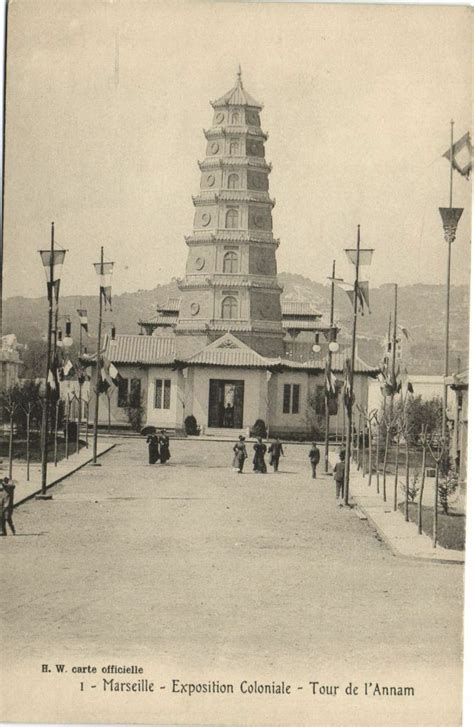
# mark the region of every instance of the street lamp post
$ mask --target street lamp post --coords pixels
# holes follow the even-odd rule
[[[51,384],[53,380],[51,368],[52,360],[52,344],[53,324],[54,298],[58,307],[60,275],[66,252],[64,249],[60,250],[55,249],[55,234],[54,222],[51,222],[51,241],[49,250],[39,250],[45,271],[47,282],[48,306],[47,360],[46,365],[46,375],[45,398],[42,410],[42,453],[41,476],[41,498],[47,498],[48,438],[51,391]]]

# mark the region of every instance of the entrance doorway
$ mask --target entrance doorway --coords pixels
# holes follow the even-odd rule
[[[244,380],[224,380],[210,379],[209,386],[209,404],[208,427],[241,429],[243,425]]]

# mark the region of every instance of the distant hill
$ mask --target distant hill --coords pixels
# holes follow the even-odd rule
[[[441,374],[444,368],[444,326],[445,290],[444,286],[418,284],[399,287],[399,322],[409,330],[409,341],[402,338],[404,357],[411,373]],[[387,331],[389,314],[393,307],[393,285],[384,285],[370,291],[371,313],[359,318],[358,329],[358,343],[360,356],[369,363],[376,364],[380,360]],[[150,290],[142,290],[115,296],[113,302],[113,313],[107,313],[108,320],[113,320],[119,333],[138,333],[137,320],[155,316],[156,303],[164,303],[170,297],[180,295],[175,280]],[[44,337],[46,332],[46,298],[12,297],[4,302],[4,331],[15,333],[21,343]],[[451,344],[451,369],[456,370],[458,356],[462,367],[468,367],[469,287],[465,286],[452,287],[450,336]],[[327,320],[330,307],[330,288],[299,275],[281,273],[278,277],[284,289],[283,298],[290,300],[299,300],[313,303]],[[88,310],[91,335],[95,333],[98,310],[98,300],[96,296],[69,296],[61,298],[61,314],[70,314],[77,332],[76,309],[81,305]],[[337,289],[335,297],[335,319],[341,327],[341,340],[350,340],[352,313],[349,300],[343,290]]]

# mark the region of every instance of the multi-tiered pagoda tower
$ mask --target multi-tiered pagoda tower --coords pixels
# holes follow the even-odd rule
[[[274,357],[283,354],[283,336],[280,301],[281,288],[277,280],[276,252],[279,242],[272,235],[272,210],[275,203],[269,196],[269,175],[272,167],[265,159],[265,142],[267,138],[260,125],[260,113],[263,107],[243,88],[240,67],[235,85],[229,92],[211,104],[214,110],[212,127],[204,132],[207,141],[205,161],[199,163],[201,174],[200,192],[193,200],[195,209],[193,234],[185,239],[189,249],[185,278],[178,283],[182,294],[179,316],[176,328],[178,352],[182,356],[190,355],[229,331],[260,354]]]

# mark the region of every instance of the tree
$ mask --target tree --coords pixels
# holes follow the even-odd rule
[[[42,339],[35,339],[28,342],[22,355],[23,366],[22,371],[23,378],[34,379],[45,377],[45,373],[47,354],[47,342]]]
[[[419,396],[412,396],[397,402],[396,409],[398,413],[403,412],[404,429],[409,435],[409,444],[418,444],[424,428],[425,433],[432,435],[440,431],[442,418],[442,401],[439,397],[435,397],[429,400],[424,400]]]

